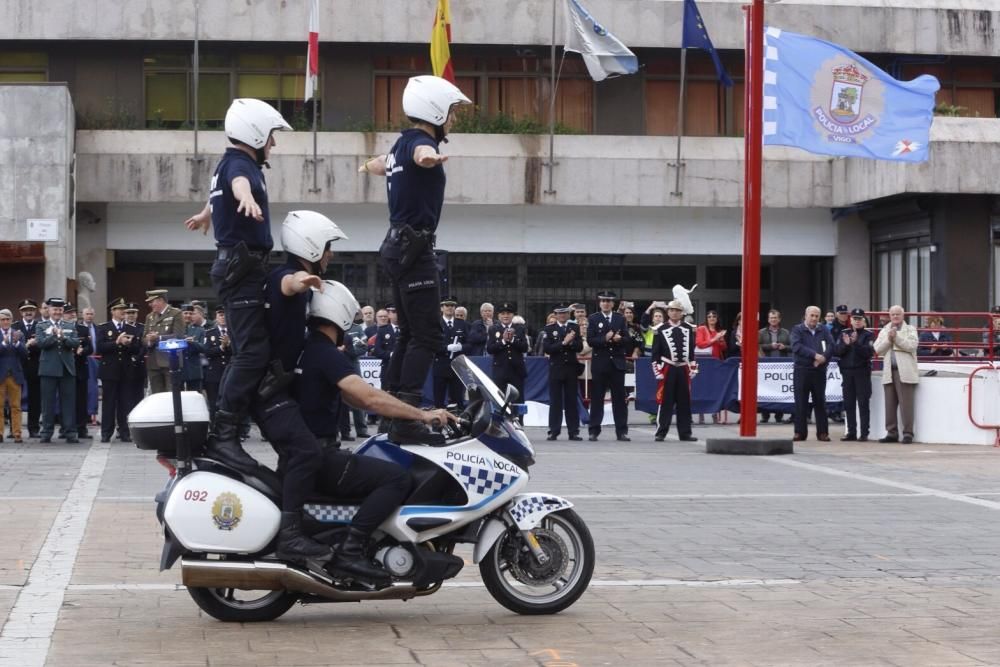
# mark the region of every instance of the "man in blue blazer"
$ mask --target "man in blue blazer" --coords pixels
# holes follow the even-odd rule
[[[2,414],[4,401],[9,401],[10,409],[11,433],[15,443],[23,443],[22,434],[21,386],[24,382],[25,378],[22,366],[27,360],[27,351],[24,334],[12,327],[13,314],[9,309],[2,309],[0,313],[0,443],[2,438],[4,424]]]

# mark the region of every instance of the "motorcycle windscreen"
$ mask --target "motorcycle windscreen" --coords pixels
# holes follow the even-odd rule
[[[451,362],[451,367],[466,388],[471,391],[474,386],[480,388],[483,398],[491,403],[493,407],[493,412],[499,411],[503,406],[505,401],[502,393],[489,376],[464,355],[460,355]]]

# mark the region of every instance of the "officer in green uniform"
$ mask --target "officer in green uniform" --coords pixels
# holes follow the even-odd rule
[[[185,338],[186,326],[179,308],[171,307],[166,298],[168,292],[165,288],[146,291],[146,302],[151,310],[145,319],[143,341],[147,351],[146,365],[150,388],[150,393],[169,392],[169,358],[167,354],[156,350],[160,339]]]

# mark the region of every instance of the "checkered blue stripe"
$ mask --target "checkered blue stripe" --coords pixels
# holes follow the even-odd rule
[[[544,509],[551,508],[557,503],[546,503],[547,496],[532,496],[522,500],[509,511],[514,521],[519,522],[536,512]],[[564,503],[558,503],[560,506]]]
[[[325,504],[305,504],[303,507],[304,511],[311,517],[316,520],[323,523],[350,523],[359,508],[358,506],[331,505]]]
[[[480,495],[500,493],[512,485],[518,478],[517,476],[464,465],[459,466],[450,462],[444,462],[445,466],[457,475],[467,491]]]

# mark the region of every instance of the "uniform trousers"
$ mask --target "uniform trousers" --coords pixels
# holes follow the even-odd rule
[[[435,375],[432,382],[433,386],[434,404],[436,408],[444,408],[448,406],[449,402],[457,404],[460,410],[465,408],[465,388],[462,382],[449,370],[450,376],[441,376]]]
[[[320,443],[305,424],[299,405],[285,392],[279,392],[267,401],[255,401],[251,407],[252,415],[265,438],[279,454],[278,471],[282,478],[282,511],[298,511],[316,487],[323,449]]]
[[[410,492],[412,483],[409,473],[398,464],[369,457],[360,457],[335,449],[324,449],[320,463],[316,489],[324,496],[344,498],[364,498],[351,522],[352,526],[369,535],[387,518],[404,503]]]
[[[42,437],[52,437],[55,426],[55,414],[56,402],[58,394],[62,433],[72,438],[77,438],[77,430],[75,422],[75,400],[76,378],[71,375],[65,375],[60,377],[40,376],[42,412],[42,424],[40,433]]]
[[[502,393],[506,392],[507,384],[512,384],[518,391],[520,396],[519,401],[524,402],[524,385],[525,377],[518,372],[503,365],[496,365],[492,367],[492,378]]]
[[[21,386],[15,379],[12,374],[8,373],[0,382],[0,414],[2,411],[4,401],[9,401],[10,411],[10,431],[15,439],[22,439],[22,425]],[[5,424],[0,421],[0,436],[3,436]],[[0,420],[4,419],[1,415]]]
[[[627,394],[625,388],[625,371],[618,369],[609,361],[606,367],[597,370],[592,362],[593,373],[591,383],[592,390],[590,408],[590,417],[588,429],[591,435],[597,435],[601,433],[604,411],[604,395],[610,388],[616,435],[626,435],[628,431],[627,412]]]
[[[270,360],[269,332],[267,327],[264,290],[267,275],[264,262],[260,263],[235,285],[229,285],[224,280],[228,267],[226,260],[216,260],[210,273],[214,288],[225,308],[228,333],[233,353],[224,373],[220,388],[218,408],[234,414],[247,414]]]
[[[170,391],[170,372],[168,368],[153,368],[147,366],[147,372],[150,390],[150,394],[160,393]]]
[[[870,398],[872,393],[871,374],[870,370],[867,366],[863,368],[841,368],[843,397],[849,435],[858,435],[858,413],[860,413],[860,435],[868,436],[870,428]]]
[[[794,433],[805,437],[808,432],[807,424],[809,415],[810,399],[814,410],[817,436],[828,434],[828,419],[825,398],[825,392],[827,368],[825,365],[817,368],[803,368],[798,366],[794,367],[793,383],[795,402]]]
[[[101,432],[101,439],[110,440],[113,436],[117,425],[119,436],[124,439],[129,439],[130,436],[126,418],[130,409],[130,402],[131,380],[102,380],[102,389]]]
[[[424,383],[432,366],[436,351],[442,347],[443,339],[440,322],[440,291],[437,265],[433,253],[429,252],[415,261],[414,265],[403,271],[397,259],[384,259],[384,265],[390,277],[394,302],[397,310],[397,321],[399,333],[383,384],[388,390],[422,395]]]
[[[902,382],[897,368],[892,368],[892,382],[888,384],[883,384],[885,409],[885,419],[887,435],[894,438],[899,436],[899,419],[901,416],[903,436],[913,437],[914,405],[914,399],[916,384]]]
[[[25,375],[25,384],[27,392],[27,426],[29,435],[34,436],[39,434],[41,413],[41,392],[40,377],[38,373],[38,362],[26,363],[24,367]]]
[[[569,436],[577,435],[579,431],[578,384],[574,365],[573,369],[566,370],[550,366],[548,387],[549,391],[549,424],[548,431],[549,435],[555,436],[560,433],[563,422],[563,415],[565,411],[565,422]]]
[[[687,367],[677,367],[667,364],[665,368],[662,398],[657,414],[657,427],[655,435],[663,438],[669,431],[674,414],[676,411],[678,436],[682,438],[692,435],[691,398],[688,371]]]
[[[219,395],[219,391],[220,383],[217,381],[206,381],[204,383],[204,388],[207,395],[207,399],[210,417],[210,421],[214,423],[215,414],[217,410],[217,406]]]
[[[89,377],[81,377],[78,370],[78,374],[76,379],[75,394],[75,420],[78,434],[82,436],[87,435],[87,426],[89,422],[88,403],[89,395]]]

